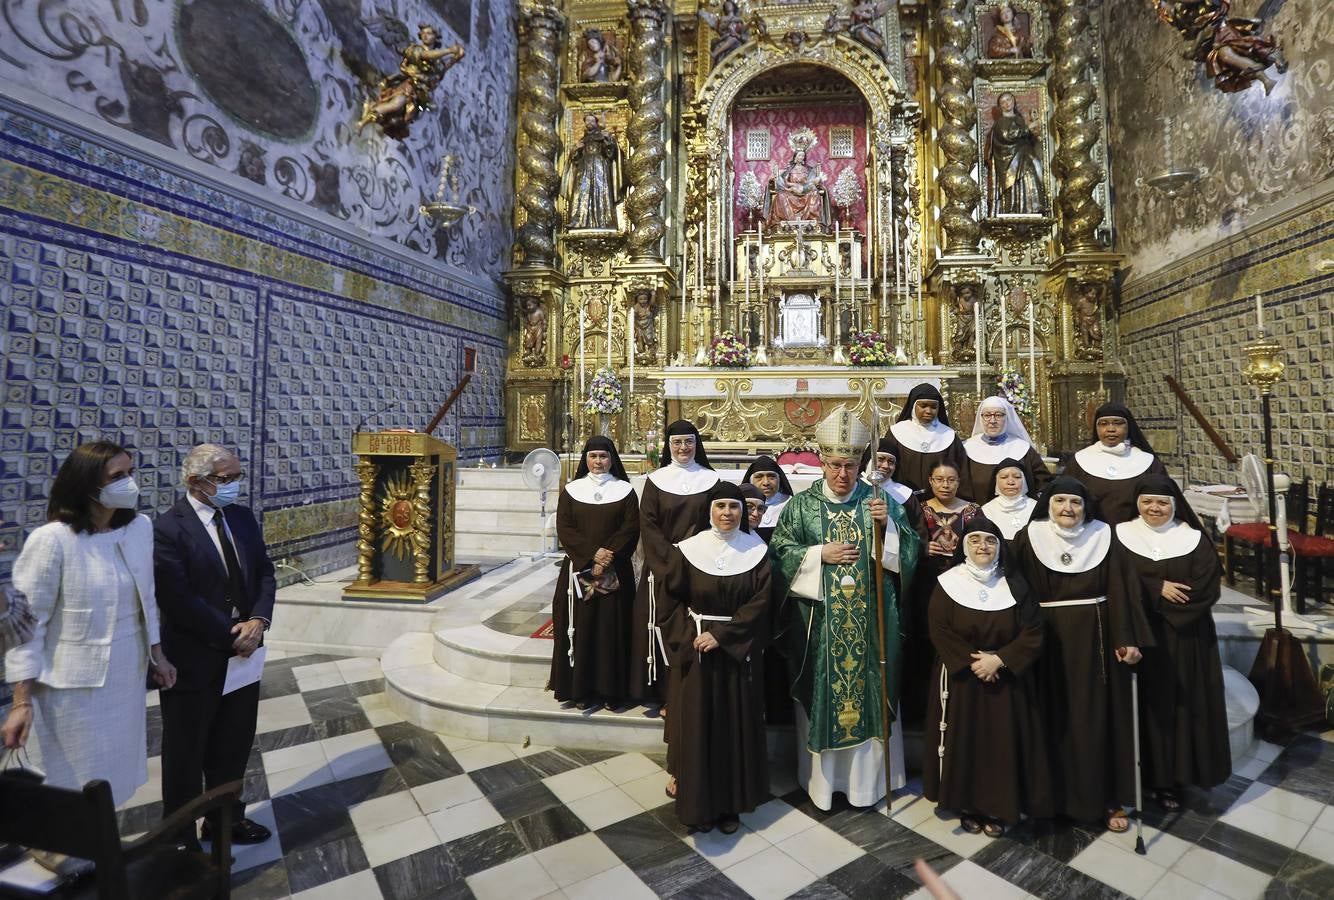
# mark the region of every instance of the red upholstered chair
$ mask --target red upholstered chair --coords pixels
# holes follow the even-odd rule
[[[1334,556],[1334,487],[1323,483],[1318,487],[1315,523],[1309,534],[1304,526],[1298,534],[1291,537],[1293,551],[1296,561],[1295,589],[1299,612],[1305,612],[1305,601],[1308,596],[1318,603],[1323,601],[1323,587],[1326,570]],[[1301,524],[1306,525],[1304,518]]]
[[[1231,525],[1224,534],[1225,573],[1229,584],[1235,584],[1235,573],[1238,568],[1237,549],[1238,545],[1251,548],[1254,566],[1253,572],[1258,599],[1267,600],[1266,587],[1271,576],[1266,563],[1267,552],[1273,545],[1267,521]],[[1288,524],[1289,544],[1295,549],[1294,537],[1305,524],[1309,502],[1309,478],[1299,482],[1293,482],[1286,495],[1285,507]],[[1298,609],[1301,610],[1302,596],[1298,590]]]

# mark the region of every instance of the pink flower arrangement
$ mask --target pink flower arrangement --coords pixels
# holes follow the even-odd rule
[[[862,331],[854,330],[849,334],[848,358],[852,365],[870,367],[887,367],[895,364],[895,359],[885,336],[876,331]]]
[[[750,351],[746,344],[729,330],[721,333],[712,340],[708,353],[708,362],[710,366],[730,368],[746,368],[750,365],[751,357]]]

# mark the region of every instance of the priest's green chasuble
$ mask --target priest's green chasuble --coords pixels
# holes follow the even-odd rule
[[[890,706],[897,706],[901,639],[898,608],[892,579],[874,557],[874,524],[867,504],[873,488],[860,480],[847,502],[839,504],[826,497],[823,480],[818,480],[790,500],[782,512],[770,543],[778,603],[777,639],[793,674],[792,697],[803,706],[810,723],[807,747],[814,752],[854,747],[872,738],[888,739],[881,689],[879,642],[874,572],[883,578]],[[821,564],[819,601],[790,594],[790,589],[810,546],[834,542],[854,544],[862,549],[857,562],[849,565]],[[910,585],[920,550],[920,540],[900,504],[883,493],[900,537],[901,584]]]

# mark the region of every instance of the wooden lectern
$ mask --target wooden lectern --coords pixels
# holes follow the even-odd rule
[[[457,449],[421,431],[355,432],[352,448],[357,457],[356,470],[360,483],[357,580],[342,591],[344,600],[377,600],[427,602],[479,576],[477,565],[459,566],[455,564],[455,477]]]

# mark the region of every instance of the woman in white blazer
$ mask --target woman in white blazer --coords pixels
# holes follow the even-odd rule
[[[139,490],[132,476],[133,464],[128,452],[111,442],[99,441],[79,446],[62,464],[50,491],[47,523],[30,534],[13,568],[13,584],[28,597],[36,622],[32,639],[5,654],[6,679],[14,684],[14,703],[1,731],[6,748],[23,747],[31,734],[35,739],[34,763],[46,772],[46,783],[75,789],[96,778],[109,781],[116,805],[126,802],[147,780],[145,672],[164,688],[175,684],[175,669],[162,654],[154,584],[152,524],[146,516],[135,514]]]

